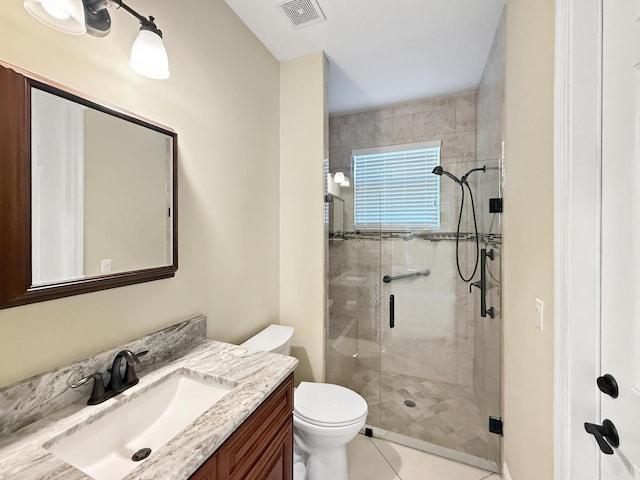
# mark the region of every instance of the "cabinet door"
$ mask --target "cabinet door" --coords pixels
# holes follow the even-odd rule
[[[217,476],[217,454],[213,454],[194,474],[192,474],[189,480],[219,480]]]
[[[265,466],[264,462],[272,448],[285,444],[284,436],[292,437],[289,427],[292,422],[293,400],[293,380],[290,376],[223,445],[219,450],[218,457],[218,470],[220,479],[241,480],[260,480],[265,478],[264,473]],[[292,453],[292,443],[289,449]]]
[[[264,454],[257,466],[256,470],[261,469],[255,473],[255,477],[250,473],[249,478],[255,478],[261,480],[292,480],[293,463],[292,458],[293,442],[292,421],[285,425],[269,448]]]

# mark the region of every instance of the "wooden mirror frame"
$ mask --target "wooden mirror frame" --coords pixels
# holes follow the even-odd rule
[[[134,284],[173,277],[178,267],[178,230],[177,133],[171,129],[68,89],[0,61],[0,101],[3,111],[0,115],[0,309]],[[31,91],[33,87],[76,101],[98,110],[166,134],[173,139],[172,177],[173,198],[172,261],[170,265],[102,275],[44,285],[32,286],[31,186]]]

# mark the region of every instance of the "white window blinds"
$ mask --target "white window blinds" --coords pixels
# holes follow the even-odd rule
[[[354,213],[354,224],[357,229],[380,229],[388,231],[425,230],[439,229],[440,224],[440,210],[439,206],[440,188],[440,177],[432,173],[433,168],[440,164],[440,141],[353,151]]]

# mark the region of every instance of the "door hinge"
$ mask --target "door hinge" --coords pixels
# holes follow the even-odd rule
[[[501,436],[503,435],[503,422],[501,418],[495,417],[491,417],[490,415],[489,420],[489,431],[492,433],[497,434]]]
[[[503,211],[503,207],[502,198],[490,198],[489,201],[489,212],[492,213],[502,213]]]

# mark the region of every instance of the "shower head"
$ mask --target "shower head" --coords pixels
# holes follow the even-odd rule
[[[448,172],[441,167],[443,166],[436,166],[432,171],[432,173],[437,175],[442,176],[443,174],[451,179],[455,182],[462,185],[462,181],[449,172]]]

